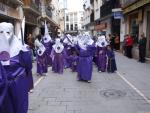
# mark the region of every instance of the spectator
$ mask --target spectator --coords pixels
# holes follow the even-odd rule
[[[126,44],[126,50],[127,54],[126,54],[128,58],[132,58],[132,52],[133,42],[134,42],[132,37],[130,35],[126,35],[125,46]]]
[[[114,42],[115,44],[115,50],[119,50],[120,48],[120,41],[119,34],[118,36],[116,33]]]
[[[145,62],[146,50],[146,43],[147,41],[145,35],[144,37],[144,33],[142,33],[139,41],[139,62],[145,63],[143,62]]]

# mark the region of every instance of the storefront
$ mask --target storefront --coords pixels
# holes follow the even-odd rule
[[[127,7],[123,8],[124,18],[122,19],[121,26],[124,27],[125,30],[123,31],[122,29],[121,33],[124,34],[130,34],[134,39],[133,56],[136,58],[138,58],[138,52],[139,54],[138,47],[138,41],[140,37],[141,34],[144,33],[147,39],[147,50],[146,54],[148,54],[145,56],[150,57],[150,20],[149,22],[150,18],[150,1],[148,0],[140,0],[134,3],[135,4],[130,5]],[[122,33],[123,32],[125,33]]]

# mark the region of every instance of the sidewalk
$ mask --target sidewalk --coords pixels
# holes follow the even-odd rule
[[[126,57],[119,53],[116,53],[116,58],[118,66],[118,72],[119,72],[129,81],[138,89],[145,95],[146,95],[146,97],[150,99],[150,64],[148,63],[141,63],[139,62],[135,59],[130,59]]]

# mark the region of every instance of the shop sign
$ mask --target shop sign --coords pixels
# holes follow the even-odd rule
[[[120,19],[124,16],[123,15],[122,11],[116,11],[118,12],[113,12],[114,18],[115,19]]]
[[[128,7],[124,9],[123,8],[123,12],[124,14],[132,11],[146,4],[150,3],[150,0],[141,0]]]
[[[5,14],[6,16],[7,12],[6,7],[4,4],[0,3],[0,14]]]

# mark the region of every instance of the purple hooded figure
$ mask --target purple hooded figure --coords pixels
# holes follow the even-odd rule
[[[91,36],[85,36],[84,40],[79,40],[78,43],[78,50],[77,50],[79,53],[78,63],[77,68],[78,76],[78,80],[83,80],[89,82],[91,82],[92,74],[93,67],[92,65],[93,55],[94,41],[89,37]]]
[[[62,43],[61,43],[59,38],[57,38],[54,45],[53,46],[52,53],[51,51],[52,63],[52,70],[53,72],[62,74],[63,73],[64,65],[64,58],[65,56],[64,51],[64,47]]]
[[[49,34],[48,29],[46,22],[45,20],[45,32],[43,37],[42,38],[42,43],[46,49],[46,52],[45,50],[47,64],[48,66],[52,66],[52,60],[50,54],[51,56],[52,45],[52,43],[53,45],[52,40]]]
[[[0,50],[0,113],[14,113],[14,110],[11,98],[11,94],[10,96],[8,88],[10,87],[8,85],[7,76],[6,72],[4,68],[4,65],[1,64],[9,60],[10,59],[9,54],[9,53],[5,51],[1,51],[1,48]],[[0,40],[1,42],[1,38]],[[4,47],[3,45],[2,47]]]
[[[13,32],[14,30],[13,25],[10,23],[9,23],[4,22],[0,23],[0,33],[1,39],[6,39],[5,42],[6,45],[8,45],[8,52],[10,56],[10,59],[7,61],[0,62],[4,65],[4,69],[5,69],[8,82],[8,90],[11,102],[12,102],[12,109],[13,111],[9,113],[27,113],[28,109],[28,97],[29,87],[28,82],[29,84],[28,77],[30,75],[32,67],[32,62],[30,54],[30,52],[25,45],[23,45],[19,39],[19,38],[16,37]],[[8,108],[9,110],[9,105]],[[6,111],[5,113],[7,113]]]
[[[99,38],[98,36],[98,41],[96,42],[97,50],[97,61],[98,71],[101,72],[105,72],[106,70],[107,57],[106,54],[107,50],[106,52],[107,48],[106,50],[107,42],[105,38],[105,36],[100,36]]]
[[[37,49],[36,48],[37,52],[37,73],[40,75],[45,75],[46,74],[48,70],[47,61],[46,53],[46,49],[43,44],[38,40],[40,39],[36,39],[35,42],[35,46]]]

